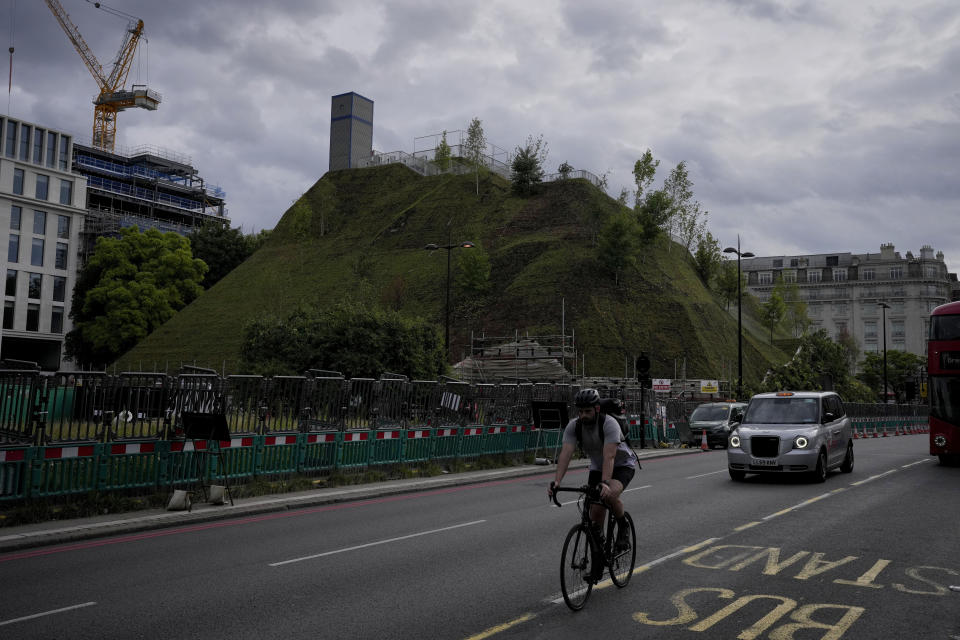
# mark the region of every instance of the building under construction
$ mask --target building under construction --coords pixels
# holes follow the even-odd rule
[[[83,230],[83,252],[91,251],[98,236],[115,234],[123,227],[136,226],[142,230],[156,228],[163,232],[171,231],[185,235],[197,227],[207,223],[226,225],[225,194],[219,187],[207,184],[192,165],[190,158],[159,148],[142,146],[131,150],[116,149],[111,151],[74,142],[72,168],[74,173],[87,177],[87,215]]]

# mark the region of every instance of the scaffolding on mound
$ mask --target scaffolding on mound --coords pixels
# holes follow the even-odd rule
[[[556,335],[522,336],[516,331],[514,336],[493,336],[471,334],[471,355],[452,366],[460,379],[469,382],[539,381],[568,382],[575,378],[567,369],[568,364],[575,365],[577,357],[574,335]]]

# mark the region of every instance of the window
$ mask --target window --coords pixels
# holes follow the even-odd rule
[[[48,199],[49,185],[49,176],[41,174],[36,175],[36,190],[35,195],[37,199],[46,201]]]
[[[758,283],[761,285],[768,285],[772,284],[773,280],[773,276],[771,272],[758,272]]]
[[[19,235],[11,234],[9,238],[8,249],[8,262],[13,263],[18,262],[19,256]]]
[[[12,330],[14,326],[15,302],[13,301],[5,301],[4,305],[3,322],[3,329],[8,329]]]
[[[820,270],[807,270],[807,283],[817,283],[821,282],[821,277],[822,275]]]
[[[42,291],[42,274],[38,273],[28,273],[28,298],[33,299],[40,299]]]
[[[846,303],[834,303],[833,306],[833,313],[836,315],[841,315],[845,316],[848,312],[848,308]]]
[[[838,256],[827,256],[826,259],[826,266],[838,266],[839,262],[838,260]]]
[[[44,239],[40,238],[33,238],[31,252],[31,265],[36,266],[43,266]]]
[[[790,265],[791,267],[795,267],[799,266],[799,260],[796,258],[791,258],[790,261]]]
[[[15,158],[15,149],[17,123],[9,120],[7,122],[6,140],[5,153],[8,158]]]
[[[21,124],[20,145],[20,160],[25,161],[29,161],[30,139],[31,126],[25,124]]]
[[[28,304],[27,311],[26,330],[29,331],[35,332],[39,331],[39,322],[40,306],[37,304]]]
[[[847,322],[834,322],[836,333],[836,338],[840,338],[844,336],[848,333],[847,328]]]
[[[846,287],[837,287],[833,289],[833,297],[839,299],[848,299],[848,291]]]
[[[847,281],[848,275],[848,271],[844,268],[838,268],[833,270],[833,280],[836,282],[843,282]]]
[[[50,333],[54,333],[58,334],[63,332],[63,314],[64,310],[63,307],[52,307],[50,323]]]
[[[56,158],[56,134],[51,131],[47,131],[46,156],[46,166],[51,168],[55,166]]]
[[[61,239],[70,239],[70,217],[59,215],[57,222],[57,237]]]
[[[792,270],[784,270],[782,273],[783,282],[788,283],[797,283],[797,276],[796,271]]]
[[[865,340],[876,340],[877,336],[877,320],[865,320],[864,323],[864,336]]]
[[[905,334],[904,329],[904,321],[900,320],[892,320],[891,323],[891,336],[896,339],[897,338],[903,338]]]
[[[819,291],[816,289],[809,289],[807,292],[807,299],[812,300],[820,299],[819,298]]]
[[[61,135],[60,139],[59,168],[62,170],[66,170],[69,168],[68,163],[68,151],[70,140],[69,136]]]
[[[67,269],[68,255],[68,244],[59,242],[56,245],[55,264],[55,268],[65,270]]]
[[[13,193],[16,195],[23,195],[24,181],[24,170],[17,168],[14,170]]]
[[[860,271],[860,275],[862,280],[875,280],[875,269],[871,267],[872,268],[864,268]]]
[[[61,276],[54,276],[53,281],[53,302],[65,302],[66,278]]]
[[[813,303],[808,306],[808,311],[811,316],[815,316],[819,317],[821,314],[822,308],[819,303]]]
[[[72,180],[61,179],[60,184],[60,204],[68,205],[72,205],[73,184]]]
[[[925,267],[925,277],[928,279],[936,279],[939,275],[939,269],[935,266],[931,266],[929,265]]]
[[[773,262],[773,267],[776,268],[782,268],[783,266],[783,260],[784,259],[780,258],[778,259],[774,259]]]
[[[890,279],[896,280],[897,279],[901,279],[903,276],[903,266],[895,266],[890,268],[889,272],[890,274]]]
[[[16,270],[12,270],[8,269],[7,272],[5,295],[8,296],[15,297],[16,295],[17,276],[18,272]]]
[[[42,158],[44,135],[44,130],[39,128],[34,129],[33,150],[33,163],[38,164],[42,164]]]
[[[900,300],[891,302],[891,312],[894,313],[900,314],[904,313],[905,305],[904,301]]]
[[[11,218],[10,229],[19,231],[21,223],[21,214],[22,210],[21,207],[15,205],[11,207]]]
[[[33,233],[37,235],[45,235],[46,227],[46,212],[37,210],[34,210],[34,218]]]

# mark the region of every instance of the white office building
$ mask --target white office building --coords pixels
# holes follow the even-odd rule
[[[73,367],[63,362],[64,335],[71,329],[70,319],[71,294],[77,275],[81,232],[85,215],[86,180],[71,171],[73,141],[71,135],[0,115],[0,226],[5,236],[5,290],[0,337],[0,360],[32,360],[48,371]]]
[[[856,339],[862,351],[882,352],[885,328],[887,350],[895,349],[925,356],[930,313],[932,309],[951,300],[953,290],[957,285],[956,274],[948,273],[942,252],[935,253],[931,246],[923,246],[917,256],[908,250],[904,257],[890,244],[883,244],[879,253],[837,253],[746,258],[741,261],[741,267],[747,278],[747,290],[762,302],[768,300],[777,282],[795,283],[801,300],[806,302],[812,330],[824,328],[833,339],[847,332]]]

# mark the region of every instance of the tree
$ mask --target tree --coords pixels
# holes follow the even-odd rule
[[[322,308],[302,307],[284,317],[265,315],[252,320],[244,327],[241,354],[244,370],[261,375],[298,375],[311,368],[341,371],[346,377],[378,377],[384,372],[400,373],[415,379],[433,379],[444,372],[446,367],[442,336],[437,326],[418,319],[410,319],[397,313],[354,303],[343,303]]]
[[[207,269],[203,261],[193,257],[188,239],[173,232],[162,233],[153,228],[141,234],[136,227],[121,228],[119,238],[99,237],[93,254],[82,270],[74,288],[71,315],[75,327],[66,335],[66,354],[82,367],[101,368],[115,360],[203,292],[200,284]]]
[[[479,194],[479,168],[482,162],[487,143],[481,120],[474,117],[469,125],[467,135],[467,139],[464,145],[467,155],[468,160],[474,165],[476,173],[476,193]]]
[[[805,333],[811,322],[808,316],[808,306],[806,302],[801,299],[798,285],[794,282],[783,284],[784,300],[786,304],[786,317],[796,337],[800,337]]]
[[[674,200],[668,227],[672,230],[676,229],[680,242],[689,251],[695,239],[702,236],[705,230],[707,213],[701,207],[700,203],[693,199],[693,183],[689,176],[685,161],[681,161],[672,171],[664,183],[664,190]]]
[[[230,228],[214,221],[196,228],[188,236],[193,257],[202,260],[209,268],[200,285],[207,290],[245,260],[260,247],[269,235],[269,231],[262,231],[257,235],[244,235],[239,228]]]
[[[546,160],[548,149],[541,133],[535,140],[531,134],[523,147],[518,146],[511,166],[511,179],[513,191],[517,194],[523,196],[529,195],[532,191],[534,186],[541,182],[544,174],[543,165]]]
[[[651,150],[648,148],[640,159],[636,161],[633,172],[636,187],[635,200],[635,206],[638,207],[644,198],[646,190],[653,182],[660,161],[653,158]]]
[[[478,242],[477,242],[471,250],[456,252],[456,259],[458,270],[457,283],[464,298],[476,299],[481,298],[490,292],[491,284],[490,277],[491,269],[489,255]]]
[[[760,321],[762,325],[769,330],[771,345],[774,330],[782,321],[786,312],[786,305],[783,299],[782,292],[776,288],[770,294],[769,299],[760,305]]]
[[[565,161],[558,167],[558,173],[560,174],[560,178],[564,180],[568,179],[570,174],[574,171],[574,167]]]
[[[697,272],[705,286],[709,288],[723,261],[723,255],[721,251],[719,243],[708,230],[705,235],[698,243],[697,249],[694,255],[695,267]]]
[[[897,402],[906,402],[906,388],[908,382],[915,380],[917,372],[925,367],[926,361],[923,357],[910,353],[897,350],[887,350],[887,382],[890,389],[895,395]],[[871,389],[873,399],[883,398],[883,353],[864,353],[864,359],[860,364],[860,372],[856,377]]]
[[[737,299],[738,291],[738,268],[736,260],[723,260],[718,268],[716,280],[717,293],[722,297],[728,310],[731,302]],[[740,273],[740,291],[746,290],[746,278],[745,274]]]
[[[621,276],[625,268],[634,264],[636,260],[636,254],[639,244],[639,232],[638,225],[634,217],[627,211],[620,211],[612,216],[603,227],[600,233],[598,245],[598,255],[600,264],[614,276],[615,283],[619,285]]]
[[[442,137],[435,151],[434,161],[443,173],[450,168],[451,153],[451,149],[447,141],[446,130],[443,130]]]
[[[647,193],[636,209],[636,215],[640,228],[640,243],[645,246],[650,244],[665,232],[665,225],[669,219],[672,208],[672,199],[663,189]]]
[[[846,402],[870,402],[870,392],[868,388],[849,374],[846,358],[842,347],[830,339],[826,331],[822,329],[802,336],[800,345],[791,360],[783,365],[768,371],[758,391],[800,390],[824,390],[826,386],[832,386]]]

